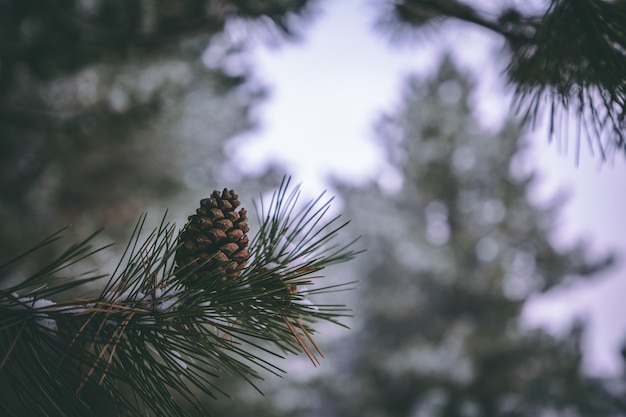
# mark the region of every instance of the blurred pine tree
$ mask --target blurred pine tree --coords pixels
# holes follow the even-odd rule
[[[484,131],[471,113],[472,82],[446,60],[436,77],[427,81],[413,77],[406,82],[401,105],[381,118],[375,130],[402,185],[395,192],[375,184],[361,187],[339,184],[347,213],[358,227],[368,251],[354,266],[360,280],[352,332],[327,350],[330,361],[312,381],[279,386],[272,395],[274,410],[265,399],[253,403],[254,415],[365,417],[549,416],[624,416],[626,404],[607,382],[584,375],[582,368],[581,336],[584,328],[578,323],[561,339],[540,330],[528,330],[520,324],[520,314],[528,298],[579,279],[591,278],[612,264],[612,256],[592,257],[583,242],[568,248],[556,248],[550,240],[561,198],[545,208],[530,203],[528,196],[535,177],[523,170],[524,131],[512,119],[498,132]],[[227,415],[250,415],[240,402],[230,408]]]
[[[263,90],[248,87],[249,67],[234,68],[229,62],[241,46],[228,37],[227,26],[232,24],[252,34],[286,38],[297,34],[298,25],[310,16],[312,2],[306,0],[257,2],[244,0],[130,0],[32,1],[11,0],[0,2],[0,217],[0,250],[7,259],[63,226],[73,224],[80,234],[103,226],[116,238],[127,235],[138,215],[156,201],[160,203],[184,189],[183,183],[203,180],[202,187],[212,187],[222,179],[216,177],[228,159],[222,146],[227,139],[255,126],[249,111],[263,96]],[[209,46],[217,53],[205,54]]]
[[[341,404],[331,415],[341,416],[535,416],[540,415],[607,416],[622,415],[626,411],[600,381],[583,375],[580,339],[584,327],[578,324],[561,340],[539,330],[526,330],[520,324],[520,314],[528,298],[578,279],[590,277],[612,264],[612,256],[593,258],[583,243],[567,248],[555,248],[550,238],[562,199],[556,199],[549,207],[536,207],[528,198],[535,176],[522,170],[523,132],[513,120],[496,133],[485,132],[472,115],[470,100],[473,85],[446,60],[436,78],[425,82],[414,77],[407,82],[401,106],[381,119],[377,127],[378,136],[388,152],[390,163],[398,169],[403,182],[399,191],[389,196],[375,187],[362,190],[346,188],[347,213],[359,224],[371,225],[366,241],[370,252],[360,303],[361,331],[353,346],[337,385],[329,383],[327,404]],[[351,398],[348,379],[360,380],[356,394],[362,401],[341,401],[336,393],[344,393],[342,399]]]

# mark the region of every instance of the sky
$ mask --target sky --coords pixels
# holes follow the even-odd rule
[[[259,80],[271,89],[270,99],[263,104],[257,117],[262,124],[259,130],[237,138],[236,155],[249,172],[261,172],[268,162],[278,163],[303,184],[303,189],[316,195],[326,188],[325,180],[330,174],[355,183],[375,179],[392,189],[396,180],[388,169],[373,138],[372,125],[378,115],[393,108],[399,100],[402,84],[407,74],[426,74],[435,70],[442,45],[449,47],[458,63],[481,78],[474,103],[486,128],[496,129],[509,109],[497,56],[499,40],[480,30],[465,26],[402,48],[391,46],[385,37],[372,29],[374,12],[366,2],[340,2],[323,2],[323,14],[305,30],[302,42],[283,45],[277,48],[261,43],[254,45],[251,63]],[[621,219],[626,207],[626,199],[620,195],[622,179],[626,177],[626,165],[623,159],[602,163],[583,146],[581,160],[576,164],[571,143],[569,150],[562,144],[548,141],[545,130],[536,129],[526,163],[540,174],[541,181],[533,196],[539,204],[560,190],[570,191],[570,199],[564,208],[555,237],[557,243],[565,245],[583,238],[589,241],[594,252],[600,253],[611,249],[626,256],[626,223]],[[530,326],[543,326],[558,334],[575,317],[583,317],[589,325],[584,341],[587,352],[585,366],[590,373],[615,375],[622,370],[617,352],[626,334],[626,315],[622,300],[626,290],[626,258],[622,264],[597,278],[593,283],[577,284],[531,300],[522,318]]]

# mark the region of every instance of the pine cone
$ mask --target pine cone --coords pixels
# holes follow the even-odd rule
[[[175,257],[178,269],[185,285],[198,285],[205,276],[218,274],[225,280],[232,280],[238,278],[250,255],[247,247],[249,240],[246,234],[249,230],[246,210],[242,207],[238,212],[234,211],[240,204],[237,194],[232,190],[224,189],[221,194],[217,191],[213,192],[209,198],[202,199],[195,215],[189,216],[189,221],[179,237],[179,245]],[[201,264],[205,264],[190,275],[189,270],[196,268]]]

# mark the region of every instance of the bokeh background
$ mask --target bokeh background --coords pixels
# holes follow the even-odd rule
[[[622,301],[626,288],[623,263],[626,202],[620,193],[626,169],[621,153],[604,160],[596,150],[563,135],[550,138],[545,117],[535,127],[524,126],[511,111],[512,92],[503,74],[507,57],[504,40],[484,29],[451,20],[413,36],[383,23],[393,1],[157,1],[12,1],[0,2],[0,201],[2,258],[10,258],[60,228],[71,224],[70,234],[81,237],[104,225],[103,241],[126,241],[139,214],[146,211],[156,224],[165,210],[181,225],[199,200],[214,189],[235,188],[245,205],[279,183],[284,174],[292,175],[308,197],[327,189],[337,197],[333,209],[352,220],[348,239],[359,234],[367,253],[351,263],[329,271],[330,280],[359,280],[358,289],[340,298],[354,309],[355,317],[344,322],[352,329],[323,328],[319,339],[328,357],[317,370],[304,358],[287,358],[283,380],[270,375],[261,385],[265,397],[235,379],[223,381],[232,398],[213,403],[216,415],[365,416],[626,415],[623,398],[626,321]],[[475,2],[486,8],[520,7],[541,12],[544,2]],[[12,270],[2,280],[15,280],[28,271]],[[102,255],[102,268],[116,255]]]

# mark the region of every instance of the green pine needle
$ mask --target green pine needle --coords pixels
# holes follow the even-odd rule
[[[203,278],[202,288],[184,286],[185,278],[204,265],[189,267],[175,264],[174,258],[179,244],[175,225],[162,220],[157,228],[144,237],[145,215],[140,218],[114,272],[95,296],[59,301],[60,295],[104,276],[91,272],[80,277],[65,277],[63,272],[107,247],[92,249],[91,242],[96,234],[68,248],[56,259],[13,287],[0,290],[0,384],[6,385],[0,406],[7,414],[27,412],[33,415],[97,416],[93,399],[102,398],[119,415],[185,416],[194,413],[208,416],[207,399],[227,395],[220,387],[220,378],[230,375],[239,377],[256,387],[261,370],[281,376],[284,372],[269,358],[282,359],[286,353],[305,352],[315,365],[322,351],[312,337],[315,322],[326,321],[342,325],[339,320],[351,312],[343,305],[314,305],[307,296],[345,290],[349,284],[315,285],[326,266],[351,260],[359,253],[350,249],[354,242],[339,244],[339,234],[348,224],[338,222],[339,216],[326,221],[332,199],[322,203],[322,196],[301,206],[297,203],[301,192],[286,177],[267,205],[262,201],[255,206],[261,227],[250,243],[251,260],[236,280],[224,279],[218,269]],[[59,232],[3,267],[22,260],[43,246],[57,242],[61,237]]]
[[[599,0],[549,0],[543,13],[527,12],[522,5],[503,4],[499,11],[457,0],[400,0],[382,4],[378,28],[391,35],[394,42],[416,39],[424,32],[433,34],[446,27],[443,22],[454,19],[481,27],[499,35],[506,41],[508,52],[506,74],[514,95],[513,109],[533,127],[545,114],[548,118],[550,138],[564,139],[564,150],[571,139],[575,141],[575,159],[579,159],[582,139],[586,139],[588,151],[593,155],[597,153],[604,161],[618,152],[626,153],[626,134],[624,130],[626,111],[626,2]]]

